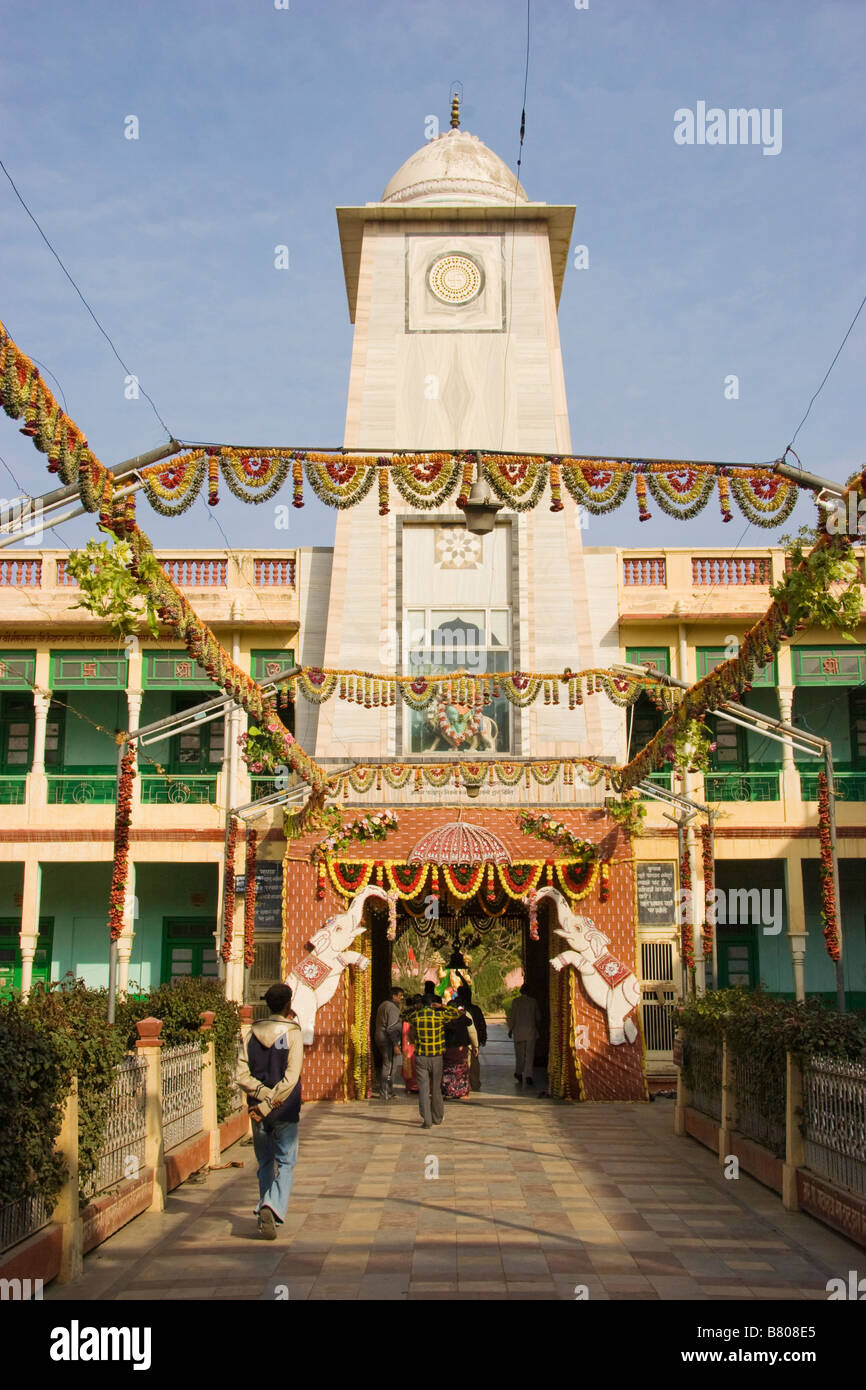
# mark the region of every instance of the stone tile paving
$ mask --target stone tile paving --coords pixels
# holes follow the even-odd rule
[[[297,1299],[575,1299],[575,1287],[583,1284],[592,1300],[824,1299],[827,1280],[856,1266],[857,1248],[803,1214],[785,1212],[777,1197],[746,1176],[733,1183],[722,1176],[716,1157],[693,1141],[672,1136],[673,1103],[564,1105],[512,1087],[507,1054],[494,1038],[486,1056],[485,1091],[468,1102],[448,1102],[443,1127],[421,1131],[415,1100],[400,1097],[391,1104],[308,1105],[302,1116],[300,1156],[288,1218],[275,1243],[258,1241],[252,1211],[257,1195],[252,1149],[239,1144],[223,1158],[242,1158],[245,1168],[213,1172],[205,1186],[183,1186],[170,1195],[166,1212],[141,1216],[87,1257],[81,1283],[46,1290],[47,1299],[272,1299],[279,1295]]]

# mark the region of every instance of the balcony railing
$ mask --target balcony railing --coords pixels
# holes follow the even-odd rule
[[[834,781],[837,800],[858,801],[866,801],[866,772],[838,771],[834,769]],[[801,800],[806,801],[818,801],[818,772],[800,772]]]
[[[143,772],[141,778],[141,805],[191,805],[216,804],[217,776],[204,774],[182,775],[169,775],[149,774]]]
[[[261,557],[255,559],[254,568],[255,586],[284,587],[295,587],[296,565],[295,558],[279,558]]]
[[[9,557],[0,560],[0,586],[31,587],[37,587],[41,586],[42,563],[40,558],[25,558]]]
[[[161,558],[160,563],[174,583],[182,587],[196,588],[215,587],[225,587],[227,580],[227,560],[218,558]]]
[[[705,773],[704,784],[704,795],[706,800],[712,802],[771,802],[780,800],[780,776],[778,771],[768,772],[755,772],[731,770],[721,772]]]
[[[0,774],[0,805],[20,805],[25,803],[26,783],[26,776],[21,774]]]
[[[649,557],[633,556],[623,558],[623,584],[627,586],[666,586],[666,561],[664,557]]]
[[[49,805],[111,804],[115,801],[116,781],[116,769],[96,768],[65,769],[61,772],[52,772],[48,774],[47,800]]]
[[[56,581],[58,586],[63,587],[68,586],[70,587],[77,586],[77,581],[68,571],[66,559],[59,559],[56,563]]]
[[[691,561],[692,569],[692,582],[697,586],[721,586],[770,585],[772,574],[770,557],[750,556],[708,557],[704,556],[693,556]]]

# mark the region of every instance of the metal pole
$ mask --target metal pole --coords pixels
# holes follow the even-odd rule
[[[712,940],[712,989],[718,989],[718,948],[717,925],[715,913],[715,905],[713,905]],[[715,812],[710,809],[707,814],[709,829],[710,850],[713,866],[713,876],[715,881],[716,866],[714,836],[714,828]]]
[[[838,861],[836,837],[836,800],[832,753],[829,741],[825,747],[824,765],[828,791],[829,829],[834,894],[836,906],[836,921],[839,959],[834,962],[835,969],[838,1011],[843,1014],[846,1012],[843,960],[843,944],[842,913],[839,883]]]

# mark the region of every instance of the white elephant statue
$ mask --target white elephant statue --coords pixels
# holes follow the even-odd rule
[[[330,918],[313,936],[308,944],[309,953],[294,965],[285,981],[293,990],[292,1007],[301,1026],[304,1046],[309,1046],[314,1042],[316,1011],[331,999],[336,991],[345,967],[356,964],[362,971],[369,967],[368,957],[349,949],[351,944],[365,929],[362,920],[364,907],[369,897],[376,897],[387,903],[385,890],[369,885],[356,895],[345,911]]]
[[[590,1000],[606,1013],[610,1043],[615,1045],[634,1042],[638,1035],[638,1028],[632,1016],[640,1002],[640,986],[634,973],[608,952],[609,938],[593,925],[592,919],[575,914],[559,890],[548,886],[538,890],[537,899],[548,898],[555,904],[559,923],[556,933],[567,941],[570,948],[550,960],[552,965],[558,972],[568,965],[574,966],[580,974],[584,989]]]

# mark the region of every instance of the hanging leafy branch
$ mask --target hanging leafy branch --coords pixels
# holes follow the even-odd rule
[[[838,629],[845,640],[852,641],[860,618],[862,602],[859,568],[847,537],[839,537],[828,541],[826,534],[803,526],[795,537],[783,536],[779,539],[785,547],[792,568],[770,591],[772,598],[786,604],[789,612],[800,626],[814,625],[829,629]],[[823,537],[823,543],[818,545],[819,535]]]
[[[153,553],[144,553],[137,560],[128,542],[118,540],[112,545],[91,539],[83,549],[71,552],[66,563],[67,571],[77,582],[82,597],[73,606],[85,609],[96,617],[103,619],[113,636],[122,637],[137,633],[143,620],[154,638],[158,636],[157,610],[153,595],[153,584],[160,571],[159,563]]]

